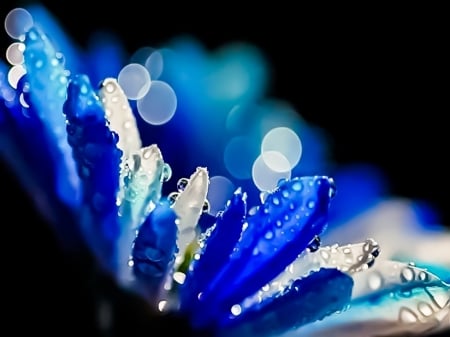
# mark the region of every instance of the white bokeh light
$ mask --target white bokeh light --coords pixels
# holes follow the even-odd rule
[[[166,123],[172,119],[176,111],[177,105],[177,97],[172,87],[167,82],[157,80],[152,82],[151,88],[145,96],[137,101],[137,110],[142,119],[148,123],[154,125],[161,125]]]
[[[291,179],[291,171],[290,164],[287,158],[282,154],[278,152],[274,151],[268,151],[259,155],[254,162],[252,168],[252,177],[253,181],[257,188],[261,191],[268,191],[272,190],[277,187],[278,183],[281,179]],[[270,166],[266,164],[270,162]],[[275,170],[272,168],[274,166]]]
[[[296,133],[291,129],[287,127],[276,127],[267,132],[262,141],[261,146],[261,153],[269,152],[274,151],[281,153],[288,161],[290,165],[290,169],[294,168],[300,160],[302,153],[302,144],[300,139]],[[277,171],[276,166],[279,163],[270,161],[270,162],[265,163],[274,170]],[[271,156],[266,157],[271,159]],[[272,165],[275,165],[273,168]]]
[[[118,76],[118,82],[128,99],[133,100],[138,100],[144,97],[148,93],[151,86],[151,79],[150,74],[146,68],[142,65],[137,63],[130,63],[122,68]]]

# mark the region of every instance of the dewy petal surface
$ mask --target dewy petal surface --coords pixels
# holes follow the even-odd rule
[[[107,271],[116,274],[118,269],[117,250],[117,240],[120,234],[120,227],[118,221],[118,207],[116,202],[119,185],[120,167],[122,151],[117,148],[117,135],[108,128],[108,123],[102,105],[87,76],[83,75],[77,75],[72,78],[67,91],[67,99],[64,105],[64,110],[67,120],[68,143],[71,145],[79,176],[81,176],[83,192],[83,203],[80,215],[80,223],[87,241],[99,261]]]
[[[62,111],[65,100],[68,83],[68,73],[64,66],[62,54],[57,52],[52,44],[46,34],[36,27],[32,27],[26,34],[24,43],[25,49],[23,53],[24,61],[24,65],[27,75],[27,80],[28,104],[32,106],[45,128],[50,141],[56,145],[59,151],[54,155],[59,155],[56,159],[62,161],[56,167],[56,184],[57,192],[64,201],[69,204],[76,205],[80,194],[80,182],[76,172],[75,164],[72,158],[72,153],[69,144],[67,143],[66,122]]]
[[[132,264],[133,272],[136,278],[138,290],[143,293],[145,297],[155,303],[162,294],[164,281],[174,262],[177,249],[176,245],[177,231],[177,216],[167,200],[163,200],[157,204],[155,208],[140,227],[136,239],[132,248]]]
[[[330,201],[335,193],[334,182],[329,177],[319,176],[308,176],[280,182],[278,188],[269,195],[266,200],[253,215],[249,216],[244,223],[242,233],[228,261],[202,292],[199,298],[193,324],[204,325],[211,324],[211,320],[220,319],[223,315],[227,316],[232,306],[241,302],[248,296],[254,293],[276,276],[302,252],[316,236],[321,234],[327,223],[327,214]]]
[[[450,285],[444,282],[426,270],[410,264],[387,260],[378,260],[371,269],[353,275],[354,285],[350,305],[344,312],[330,316],[327,320],[311,324],[283,337],[304,336],[337,336],[341,334],[361,333],[365,332],[370,336],[388,336],[406,334],[417,336],[450,328]],[[376,334],[368,333],[366,326],[377,326]]]
[[[186,280],[180,290],[180,303],[182,311],[189,310],[190,306],[194,305],[201,290],[204,289],[213,278],[228,261],[228,259],[241,233],[243,223],[247,210],[246,195],[239,187],[228,202],[224,211],[219,213],[213,226],[207,230],[200,239],[199,248],[198,252],[196,252],[188,270]]]
[[[246,311],[240,312],[241,306],[235,306],[227,318],[221,322],[224,336],[243,336],[247,335],[268,336],[276,336],[282,332],[289,331],[324,318],[338,311],[342,311],[348,304],[351,298],[353,281],[350,276],[335,269],[323,268],[297,280],[274,296],[268,298],[257,306]]]

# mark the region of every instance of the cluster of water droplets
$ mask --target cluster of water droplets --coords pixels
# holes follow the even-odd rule
[[[143,146],[130,100],[137,100],[141,117],[150,123],[144,107],[169,112],[159,121],[153,119],[152,124],[164,124],[173,116],[177,103],[173,89],[165,82],[152,80],[148,69],[155,66],[147,68],[134,64],[126,66],[116,78],[106,78],[97,92],[81,79],[79,83],[70,81],[70,71],[64,67],[64,58],[51,44],[46,35],[35,28],[28,12],[18,9],[8,15],[5,25],[9,34],[17,40],[7,49],[7,58],[12,66],[7,75],[11,89],[20,89],[20,103],[25,109],[33,107],[64,156],[78,150],[78,173],[92,193],[88,199],[101,218],[104,187],[91,179],[92,172],[85,163],[91,159],[83,134],[85,125],[77,124],[95,108],[99,126],[108,128],[107,144],[116,146],[121,155],[117,168],[116,216],[120,234],[116,244],[119,269],[117,277],[126,285],[133,284],[137,278],[151,285],[150,292],[156,291],[157,304],[160,311],[179,308],[179,298],[172,298],[173,290],[189,281],[184,289],[187,308],[183,308],[200,326],[214,322],[226,326],[236,318],[272,305],[277,298],[291,304],[289,296],[297,295],[300,303],[303,289],[311,296],[322,300],[334,297],[331,286],[346,284],[343,290],[348,291],[352,282],[350,305],[340,308],[346,297],[342,297],[329,324],[355,321],[355,309],[363,320],[391,320],[394,316],[399,323],[418,324],[418,330],[430,330],[450,324],[450,287],[428,271],[409,264],[379,259],[380,248],[375,240],[369,239],[361,243],[320,247],[320,236],[327,224],[328,203],[337,191],[331,178],[318,176],[291,179],[290,172],[302,156],[302,142],[290,128],[275,128],[268,132],[262,141],[261,154],[252,166],[254,182],[261,191],[261,203],[247,211],[245,204],[246,195],[238,188],[223,207],[216,205],[215,223],[201,234],[198,227],[201,216],[211,210],[208,196],[211,179],[206,167],[197,167],[190,177],[178,179],[177,190],[164,197],[161,188],[172,176],[171,166],[165,162],[157,143]],[[312,275],[322,282],[321,277],[330,276],[330,289],[324,289],[324,295],[309,287],[307,279]],[[62,112],[70,83],[79,91],[68,95],[74,105],[67,104],[66,116]],[[142,78],[137,87],[126,85],[137,71]],[[2,85],[2,98],[7,100],[14,91]],[[207,268],[217,261],[224,262],[209,275]],[[266,180],[269,175],[260,167],[269,167],[275,178]],[[329,312],[319,312],[310,319],[324,318]],[[118,152],[108,146],[114,163]],[[273,180],[285,177],[273,190]],[[23,24],[22,28],[15,27],[14,17]],[[156,62],[160,54],[154,52],[152,62]],[[89,219],[105,221],[90,214]],[[95,161],[102,161],[97,154],[93,154]],[[155,98],[160,98],[159,105],[155,108]],[[70,159],[64,168],[71,169]],[[273,306],[274,310],[281,310],[278,304]],[[98,237],[90,238],[96,244]],[[71,184],[77,188],[77,180]],[[27,82],[20,83],[22,76]],[[305,332],[300,325],[299,333]]]

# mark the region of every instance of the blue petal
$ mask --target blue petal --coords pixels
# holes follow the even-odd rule
[[[347,306],[351,299],[353,281],[350,276],[336,269],[322,269],[296,281],[276,297],[272,297],[261,303],[255,308],[235,316],[231,314],[222,322],[225,336],[247,335],[270,336],[276,335],[322,319],[338,311],[342,311]]]
[[[75,167],[70,147],[67,143],[66,122],[62,111],[64,102],[66,98],[66,92],[68,81],[67,72],[64,66],[62,58],[57,52],[47,36],[35,26],[27,32],[25,39],[24,64],[27,74],[27,83],[23,85],[28,96],[26,100],[29,105],[36,113],[45,128],[46,135],[58,150],[54,155],[59,162],[56,168],[56,185],[57,191],[61,198],[67,203],[73,205],[78,205],[80,190],[80,182],[76,174]]]
[[[173,262],[177,251],[176,241],[177,237],[177,226],[176,222],[177,218],[168,201],[164,200],[159,203],[146,219],[139,229],[138,234],[134,242],[132,251],[133,271],[139,284],[139,288],[144,292],[145,297],[153,300],[160,290],[163,281]]]
[[[117,252],[116,241],[119,236],[118,209],[116,202],[116,197],[119,186],[119,168],[122,152],[117,147],[117,135],[108,128],[108,123],[102,106],[91,85],[87,76],[83,75],[75,75],[68,87],[67,100],[64,105],[64,112],[67,118],[68,143],[72,146],[74,158],[77,164],[78,173],[82,180],[83,186],[83,209],[80,222],[87,240],[95,254],[106,269],[111,272],[117,272]]]
[[[269,195],[266,201],[255,214],[247,218],[242,234],[231,255],[228,262],[210,283],[201,293],[199,303],[201,310],[195,310],[194,325],[210,324],[210,320],[219,312],[228,312],[233,305],[240,302],[261,288],[277,275],[303,251],[316,236],[321,234],[326,226],[329,204],[335,192],[334,182],[330,178],[321,176],[295,178],[280,183],[278,189]]]
[[[83,243],[79,228],[75,221],[74,213],[79,201],[78,196],[71,193],[65,194],[66,198],[61,198],[61,191],[59,187],[65,186],[64,181],[69,178],[64,164],[63,155],[57,145],[52,140],[42,121],[38,116],[34,106],[25,103],[25,94],[29,94],[28,89],[28,75],[24,76],[19,80],[16,91],[7,83],[6,76],[8,67],[0,62],[0,154],[15,173],[22,185],[33,200],[41,213],[53,226],[57,237],[67,250],[79,250]],[[63,221],[65,226],[59,225]]]
[[[181,311],[187,310],[194,304],[193,302],[197,297],[199,292],[206,287],[213,278],[227,262],[233,248],[238,240],[242,230],[242,225],[246,212],[246,194],[241,191],[241,189],[237,189],[229,202],[224,212],[218,215],[216,223],[207,233],[203,241],[200,245],[199,258],[195,257],[191,264],[184,284],[180,291]]]

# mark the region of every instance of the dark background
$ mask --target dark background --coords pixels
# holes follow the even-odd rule
[[[92,1],[89,6],[77,1],[40,1],[55,14],[72,37],[83,47],[91,33],[101,28],[111,30],[121,37],[130,52],[144,45],[157,45],[181,34],[191,34],[212,49],[232,41],[246,41],[260,48],[271,65],[271,83],[269,95],[290,101],[305,119],[324,128],[332,138],[334,159],[341,164],[363,161],[378,165],[387,174],[392,194],[430,202],[439,210],[442,224],[450,225],[450,209],[447,204],[450,189],[448,155],[448,60],[445,12],[443,8],[406,5],[372,7],[325,5],[309,8],[301,4],[289,5],[271,2],[250,4],[226,2],[197,3],[190,1],[185,3],[129,1],[115,2]],[[10,260],[6,266],[26,284],[15,292],[25,293],[30,300],[20,304],[11,300],[10,307],[17,307],[18,314],[24,310],[25,318],[34,317],[42,306],[53,306],[54,328],[70,324],[82,331],[84,326],[80,322],[88,322],[92,317],[92,306],[85,305],[83,311],[76,308],[85,303],[93,304],[92,282],[86,282],[84,274],[78,270],[79,261],[68,262],[44,224],[31,226],[26,219],[36,216],[30,204],[23,205],[24,195],[19,195],[4,207],[27,208],[26,216],[18,223],[13,217],[6,225],[14,236],[14,226],[25,226],[31,237],[17,240],[24,249],[19,253],[28,255],[29,267],[17,268],[17,258]],[[24,1],[2,1],[0,7],[2,19],[13,7],[28,4]],[[105,286],[106,292],[120,293],[113,285]],[[10,42],[3,35],[1,51]],[[62,287],[56,296],[50,296],[50,290]],[[133,306],[125,295],[126,299],[119,306]],[[12,176],[7,176],[11,186],[17,188]],[[8,248],[7,252],[15,252],[16,248]]]

